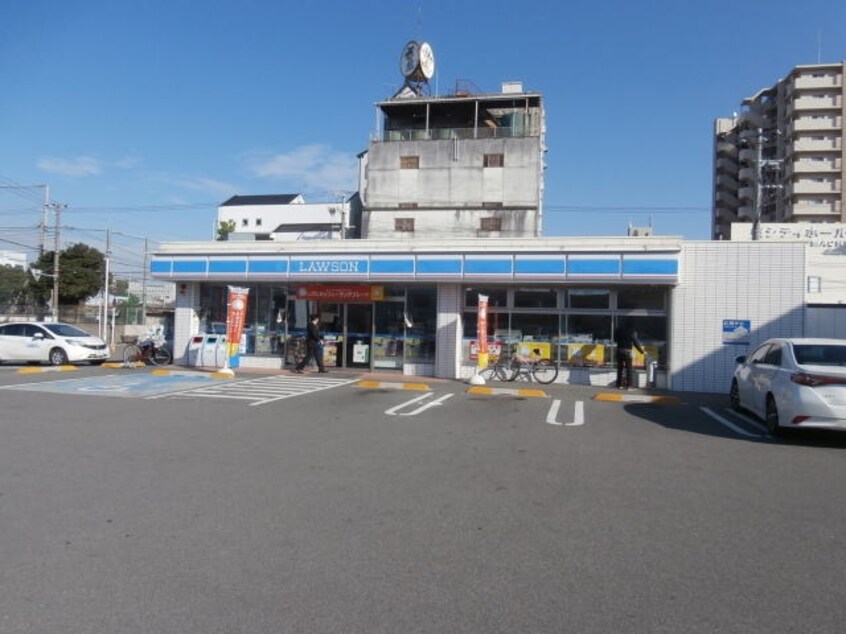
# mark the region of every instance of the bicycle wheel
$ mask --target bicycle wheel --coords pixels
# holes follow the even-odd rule
[[[542,359],[533,364],[532,373],[533,378],[539,383],[544,384],[548,384],[554,382],[558,375],[558,369],[555,363],[548,359]]]
[[[142,352],[139,346],[135,344],[127,344],[124,349],[123,354],[123,360],[125,364],[135,364],[142,360],[143,357]]]
[[[156,347],[150,357],[152,364],[157,366],[166,365],[170,363],[172,359],[172,355],[167,347],[164,346],[160,347]]]
[[[504,381],[514,381],[518,374],[520,369],[520,362],[513,358],[500,358],[497,362],[494,368],[494,373],[499,380]]]

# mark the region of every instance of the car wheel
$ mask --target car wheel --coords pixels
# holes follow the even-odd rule
[[[740,402],[739,391],[737,380],[733,380],[731,385],[729,397],[730,403],[731,408],[735,411],[741,411],[742,409]]]
[[[68,364],[68,358],[66,352],[60,348],[53,348],[49,354],[49,360],[50,364],[55,366],[64,365]]]
[[[768,394],[766,405],[766,412],[765,421],[768,432],[772,435],[777,435],[780,433],[781,429],[779,425],[778,410],[773,396]]]

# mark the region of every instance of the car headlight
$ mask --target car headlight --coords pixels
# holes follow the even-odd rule
[[[65,342],[66,343],[71,346],[78,347],[84,347],[84,344],[78,341],[71,339],[66,339]]]

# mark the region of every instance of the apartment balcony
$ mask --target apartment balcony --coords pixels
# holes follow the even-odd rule
[[[755,210],[753,205],[745,205],[738,208],[738,219],[742,221],[750,221],[754,220],[754,216]]]
[[[793,142],[792,147],[793,152],[839,152],[842,148],[842,138],[835,135],[831,135],[821,140],[808,137],[800,137]]]
[[[715,165],[716,170],[720,172],[733,174],[737,172],[738,165],[736,161],[732,159],[728,158],[721,157],[716,160]]]
[[[791,208],[792,216],[835,216],[839,217],[842,211],[842,201],[833,199],[825,203],[813,203],[806,201],[799,201],[794,203]]]
[[[738,152],[737,146],[733,143],[722,141],[717,143],[716,148],[717,155],[719,156],[736,157]]]
[[[740,169],[738,175],[740,182],[745,183],[750,183],[756,181],[756,171],[755,167],[751,166],[747,166]]]
[[[807,111],[830,110],[828,109],[838,110],[842,108],[842,98],[838,95],[827,95],[823,97],[809,95],[794,99],[791,106],[788,111],[792,110],[794,112],[803,111]]]
[[[723,190],[716,191],[715,200],[719,206],[735,210],[739,205],[739,199],[731,192]]]
[[[719,172],[715,180],[717,186],[733,191],[738,188],[738,183],[737,179],[733,176],[729,174]]]
[[[746,124],[752,128],[762,127],[764,119],[760,112],[753,110],[748,110],[741,113],[738,119],[738,124]]]
[[[785,192],[786,196],[801,195],[822,196],[841,193],[841,188],[839,184],[833,180],[819,181],[804,179],[794,183],[787,184],[785,188]]]
[[[755,202],[755,187],[746,186],[748,187],[741,187],[738,191],[738,197],[741,202],[746,201],[751,202]]]
[[[790,136],[795,132],[802,132],[806,131],[811,132],[822,132],[836,130],[840,130],[842,125],[841,117],[826,117],[816,118],[805,116],[794,121],[788,128],[788,136]]]
[[[744,148],[739,151],[738,157],[741,162],[747,162],[745,163],[755,162],[757,158],[757,153],[755,149],[751,148]]]
[[[837,159],[822,161],[812,161],[800,160],[787,165],[785,172],[785,176],[789,177],[793,175],[824,174],[835,174],[841,172],[841,161]]]
[[[810,75],[799,75],[793,80],[792,85],[794,90],[823,89],[840,87],[842,84],[836,75],[828,75],[821,77],[814,77]]]

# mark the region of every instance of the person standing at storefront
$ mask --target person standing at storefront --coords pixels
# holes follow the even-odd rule
[[[320,373],[327,373],[323,360],[323,336],[320,332],[318,325],[320,319],[318,314],[312,314],[307,328],[306,341],[306,354],[300,363],[295,366],[294,372],[300,374],[312,358],[316,361]]]
[[[616,384],[617,389],[630,388],[634,382],[632,362],[633,353],[632,348],[636,349],[642,354],[644,354],[644,349],[638,337],[637,332],[623,320],[615,330],[614,337],[616,348],[616,361],[617,365]]]

